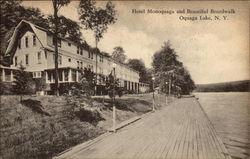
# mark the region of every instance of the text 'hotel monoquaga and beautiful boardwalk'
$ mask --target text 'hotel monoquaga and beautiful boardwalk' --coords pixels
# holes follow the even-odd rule
[[[217,135],[215,130],[199,103],[195,98],[184,98],[174,101],[172,104],[162,107],[161,110],[156,111],[145,116],[140,120],[120,130],[114,134],[110,134],[108,133],[97,139],[87,143],[81,144],[55,157],[55,159],[75,159],[90,158],[94,159],[99,158],[110,158],[133,159],[131,158],[146,159],[164,158],[173,159],[231,159],[224,145],[221,140]]]

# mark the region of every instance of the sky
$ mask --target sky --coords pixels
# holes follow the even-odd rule
[[[128,58],[133,58],[142,59],[148,68],[152,67],[152,57],[154,53],[161,49],[163,43],[169,40],[176,52],[180,60],[189,71],[196,84],[215,83],[250,79],[249,56],[249,2],[239,2],[227,1],[219,2],[215,1],[205,2],[193,1],[189,2],[179,1],[113,1],[117,12],[117,19],[116,23],[109,26],[108,30],[97,46],[102,50],[111,54],[114,47],[119,46],[123,47]],[[69,5],[61,8],[59,14],[63,15],[71,19],[79,22],[77,9],[79,1],[72,1]],[[45,14],[52,14],[53,12],[51,1],[24,1],[21,5],[39,8]],[[92,31],[82,30],[83,36],[90,45],[94,47],[94,37]],[[205,14],[193,14],[181,13],[177,14],[177,10],[184,10],[195,10],[208,9],[209,13]],[[206,15],[213,19],[211,20],[182,20],[188,17],[195,17],[199,18]],[[216,10],[234,10],[233,14],[210,13],[211,9]],[[169,11],[165,14],[155,13],[147,13],[148,9]],[[145,13],[133,13],[132,9],[141,10],[145,9]],[[97,2],[98,7],[104,7],[105,1]],[[220,20],[214,20],[214,16],[219,16]],[[171,10],[175,13],[168,14]],[[223,20],[223,16],[226,16],[226,20]]]

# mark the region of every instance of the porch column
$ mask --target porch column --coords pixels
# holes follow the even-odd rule
[[[13,70],[10,70],[10,80],[12,83],[13,79]]]
[[[140,93],[139,88],[139,83],[137,83],[137,89],[138,95]]]
[[[78,70],[76,70],[76,82],[80,81],[78,80],[79,76],[78,78],[79,74],[78,76]]]
[[[5,71],[3,67],[2,70],[2,81],[5,81]]]
[[[62,72],[62,82],[65,82],[65,74],[63,69]]]
[[[69,69],[69,72],[68,77],[70,83],[72,80],[72,73],[71,69]]]
[[[47,84],[48,82],[48,73],[49,72],[45,71],[45,80]]]

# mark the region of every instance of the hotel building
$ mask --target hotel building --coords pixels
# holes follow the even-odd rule
[[[52,32],[24,20],[22,20],[16,27],[10,40],[4,57],[10,61],[10,65],[7,67],[1,66],[0,74],[2,82],[9,82],[13,81],[13,71],[18,69],[19,64],[25,67],[25,71],[32,72],[33,78],[41,78],[45,80],[46,86],[46,91],[52,91],[53,85],[55,83],[54,72],[55,62],[54,43]],[[98,77],[101,75],[108,76],[113,69],[113,63],[116,63],[116,78],[119,79],[119,86],[136,93],[144,92],[150,87],[146,84],[139,82],[139,73],[136,71],[123,64],[115,62],[107,53],[98,52],[93,49],[88,49],[85,45],[76,43],[64,38],[59,38],[58,43],[58,66],[59,84],[79,82],[81,78],[81,73],[84,68],[90,68]],[[98,80],[97,86],[104,84]],[[97,62],[97,70],[96,67],[96,60]]]

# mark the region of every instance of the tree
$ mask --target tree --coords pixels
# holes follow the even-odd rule
[[[128,66],[133,69],[139,72],[140,79],[138,80],[141,82],[150,84],[151,82],[151,75],[149,71],[147,71],[147,68],[146,68],[144,63],[142,59],[129,59],[127,63]]]
[[[1,6],[0,13],[0,39],[1,43],[0,44],[0,59],[1,64],[4,63],[3,58],[4,55],[8,44],[8,41],[12,35],[14,31],[14,29],[18,24],[20,21],[24,19],[24,20],[31,21],[36,24],[42,27],[46,28],[48,27],[48,23],[46,19],[39,9],[38,8],[24,7],[19,4],[21,4],[21,0],[7,0],[5,1],[0,1],[0,8]]]
[[[20,95],[20,101],[22,101],[22,95],[29,94],[33,93],[32,92],[32,87],[34,84],[33,77],[32,79],[32,74],[29,72],[25,71],[25,67],[24,67],[21,65],[20,64],[19,70],[14,72],[14,79],[16,79],[12,82],[14,83],[13,88],[13,92]]]
[[[82,29],[80,25],[76,22],[72,20],[61,15],[62,16],[58,16],[58,37],[63,37],[72,41],[79,44],[82,40],[81,35],[82,37],[81,29]],[[48,18],[49,23],[52,24],[54,23],[54,19],[52,15],[49,15]],[[53,27],[50,27],[49,30],[52,30],[50,31],[54,32]]]
[[[122,90],[120,90],[119,85],[119,80],[114,78],[114,74],[113,76],[111,72],[108,77],[107,77],[105,82],[106,82],[105,86],[107,91],[110,98],[112,98],[116,95],[118,94],[120,97],[122,94]]]
[[[59,92],[58,88],[59,90],[58,75],[58,28],[59,30],[58,23],[59,25],[58,18],[58,12],[62,6],[68,5],[67,4],[71,1],[67,0],[52,0],[54,13],[53,15],[54,17],[53,21],[54,25],[54,34],[53,36],[55,44],[54,48],[55,56],[55,77],[54,75],[55,79],[55,93],[58,97],[59,96]]]
[[[120,63],[124,63],[126,59],[126,57],[124,49],[122,47],[118,46],[119,47],[115,47],[112,53],[112,58],[116,61]]]
[[[154,74],[156,78],[156,84],[161,88],[159,89],[163,92],[168,93],[169,87],[169,86],[172,88],[170,88],[173,92],[177,90],[177,88],[181,88],[181,93],[183,94],[187,94],[191,92],[195,87],[195,85],[187,69],[184,67],[182,62],[178,61],[178,57],[175,51],[171,46],[170,42],[168,40],[168,42],[164,44],[160,50],[153,55],[153,63],[152,63],[154,70]],[[172,83],[170,84],[169,84],[170,81]],[[167,85],[166,82],[168,82],[168,83]]]
[[[116,10],[115,12],[114,5],[109,0],[106,4],[106,5],[105,9],[99,8],[98,8],[95,6],[96,2],[91,0],[80,0],[78,12],[79,14],[79,19],[84,27],[84,29],[89,29],[93,31],[94,31],[95,40],[96,50],[95,48],[96,58],[96,76],[95,80],[97,81],[97,69],[98,61],[97,56],[98,52],[98,43],[103,36],[103,34],[107,31],[109,23],[110,24],[114,24],[116,20],[115,16],[116,14]],[[95,93],[97,88],[95,86]]]

